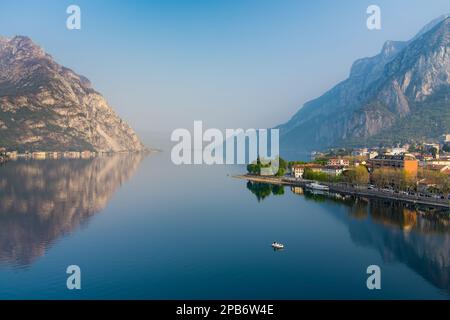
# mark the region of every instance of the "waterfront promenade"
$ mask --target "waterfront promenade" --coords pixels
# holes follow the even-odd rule
[[[320,183],[329,187],[329,191],[344,194],[357,196],[368,197],[401,201],[409,203],[425,205],[433,207],[446,208],[450,208],[450,201],[447,199],[440,199],[432,197],[406,194],[384,191],[380,189],[369,189],[368,186],[359,186],[355,187],[344,183],[338,183],[320,182]],[[254,182],[267,183],[281,185],[306,187],[310,183],[315,181],[300,179],[284,177],[262,176],[252,175],[238,175],[232,177]]]

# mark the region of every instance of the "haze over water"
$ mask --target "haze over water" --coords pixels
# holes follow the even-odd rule
[[[256,299],[351,298],[360,299],[450,298],[450,222],[447,216],[426,216],[399,204],[365,199],[338,199],[305,193],[301,188],[276,187],[248,183],[230,176],[244,172],[245,168],[237,166],[175,166],[170,161],[169,154],[165,152],[144,157],[139,155],[124,155],[86,160],[13,161],[0,168],[0,299],[80,299],[130,298],[135,299]],[[82,290],[70,292],[66,287],[66,267],[74,264],[80,266],[82,274]],[[382,274],[382,290],[371,291],[366,288],[366,268],[372,264],[380,265]],[[284,251],[273,251],[269,244],[278,240],[287,246]]]

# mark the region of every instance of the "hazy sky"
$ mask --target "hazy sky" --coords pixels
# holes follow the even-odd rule
[[[137,130],[169,132],[178,127],[192,128],[194,120],[203,120],[205,127],[232,128],[266,128],[287,121],[304,102],[316,97],[347,76],[352,62],[356,59],[377,54],[386,40],[408,40],[424,25],[441,14],[450,13],[450,0],[355,0],[351,1],[249,0],[202,0],[120,1],[106,0],[0,1],[0,35],[10,37],[18,34],[30,36],[60,63],[89,78],[95,88],[103,94],[117,112]],[[381,6],[382,30],[370,32],[366,27],[366,9],[371,3]],[[80,5],[82,13],[82,30],[71,30],[66,29],[66,7],[71,4]]]

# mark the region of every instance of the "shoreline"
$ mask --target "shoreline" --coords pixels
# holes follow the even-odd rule
[[[19,153],[15,151],[6,153],[6,157],[0,157],[0,163],[5,163],[9,161],[14,161],[19,159],[32,160],[49,160],[72,159],[91,159],[101,157],[109,156],[119,154],[139,154],[139,153],[147,155],[149,154],[161,152],[160,150],[156,149],[146,149],[138,151],[128,151],[108,152],[86,151],[38,151],[23,153]]]
[[[329,187],[329,191],[343,194],[356,196],[391,200],[409,203],[412,204],[418,204],[430,206],[438,208],[443,208],[450,209],[450,200],[445,200],[420,197],[409,195],[393,194],[376,190],[370,190],[366,188],[357,188],[335,183],[320,182],[320,183]],[[261,176],[254,176],[245,174],[243,175],[238,175],[232,176],[233,178],[255,182],[267,183],[272,184],[288,186],[306,187],[306,185],[315,181],[309,180],[301,180],[291,181],[281,178],[283,177]]]

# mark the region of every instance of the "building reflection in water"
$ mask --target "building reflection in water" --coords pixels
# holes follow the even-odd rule
[[[436,213],[429,213],[409,207],[402,203],[371,199],[366,205],[368,216],[366,220],[360,221],[353,219],[342,219],[347,225],[352,239],[355,243],[377,249],[385,262],[400,262],[405,264],[441,290],[450,293],[450,220],[447,215]]]
[[[44,254],[46,249],[62,236],[72,232],[88,221],[91,216],[103,210],[117,189],[134,174],[145,155],[139,154],[117,154],[117,155],[87,159],[31,161],[21,160],[9,162],[7,166],[0,168],[0,263],[22,266],[28,265]]]
[[[313,192],[299,188],[291,188],[292,193],[302,195],[306,201],[327,202],[338,202],[348,207],[347,214],[342,214],[342,210],[331,209],[330,213],[347,226],[352,240],[355,244],[376,249],[386,263],[395,262],[403,263],[441,290],[450,293],[450,220],[448,210],[442,212],[423,209],[403,203],[378,199],[358,198],[327,193]]]
[[[428,212],[404,203],[378,199],[356,198],[352,197],[342,198],[330,196],[327,201],[338,201],[344,203],[349,207],[347,216],[335,212],[331,213],[347,226],[352,240],[356,244],[376,249],[386,263],[393,262],[399,262],[403,263],[441,290],[450,293],[450,220],[447,214],[440,212]],[[307,193],[305,197],[313,197]]]

